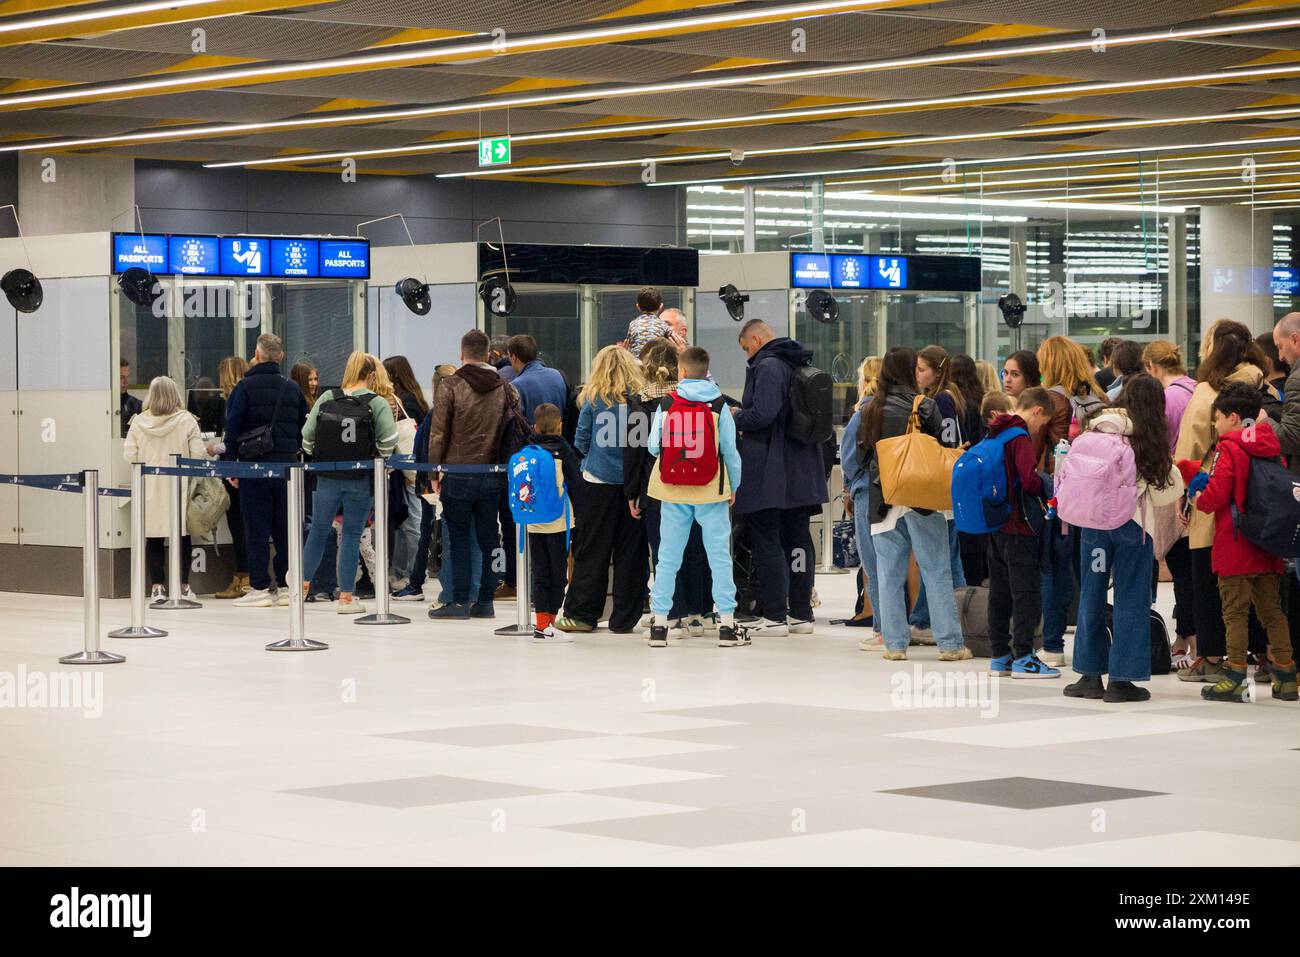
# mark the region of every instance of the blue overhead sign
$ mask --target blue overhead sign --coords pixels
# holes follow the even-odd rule
[[[368,240],[356,238],[277,237],[114,233],[111,269],[115,275],[134,267],[142,267],[157,275],[176,274],[230,278],[265,277],[367,279],[370,274],[370,246]]]
[[[164,273],[168,271],[168,246],[167,237],[162,235],[115,234],[113,238],[113,273],[121,273],[133,267],[143,268],[155,273]]]
[[[791,286],[798,288],[816,288],[829,286],[831,281],[831,256],[824,254],[794,253],[791,257]]]
[[[934,291],[979,291],[981,287],[981,266],[978,257],[902,255],[791,253],[791,288],[865,289]]]
[[[908,264],[905,257],[887,257],[872,257],[871,288],[886,289],[908,289],[907,277],[908,271]]]
[[[835,255],[832,259],[832,287],[849,289],[870,287],[871,261],[874,257],[863,255]]]
[[[1300,269],[1293,267],[1274,267],[1272,274],[1272,291],[1274,295],[1287,296],[1300,296]]]

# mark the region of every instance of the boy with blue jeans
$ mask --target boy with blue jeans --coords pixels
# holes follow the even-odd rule
[[[700,525],[711,572],[713,599],[720,618],[718,647],[734,647],[751,643],[746,633],[734,623],[736,596],[730,549],[731,524],[729,510],[741,478],[741,462],[736,443],[736,426],[716,384],[708,380],[709,356],[703,348],[689,347],[678,356],[679,380],[676,391],[665,398],[655,413],[648,446],[655,458],[647,493],[662,503],[658,557],[651,597],[651,612],[648,643],[651,647],[665,647],[677,576],[693,522]],[[681,476],[691,472],[691,459],[704,463],[713,458],[717,467],[707,476],[702,466],[698,475],[683,482]],[[705,449],[704,442],[712,442],[712,449]]]

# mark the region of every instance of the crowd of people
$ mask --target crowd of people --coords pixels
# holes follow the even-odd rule
[[[737,346],[748,359],[743,394],[726,397],[711,376],[709,353],[689,344],[685,317],[646,288],[624,340],[599,350],[580,389],[543,361],[534,337],[464,333],[458,365],[436,368],[428,400],[406,357],[351,353],[340,386],[321,390],[316,371],[301,362],[285,377],[280,339],[261,335],[252,363],[229,356],[217,371],[224,407],[221,433],[205,443],[173,380],[157,377],[126,431],[127,460],[169,465],[173,454],[249,462],[349,462],[402,454],[447,470],[392,470],[386,505],[392,537],[388,570],[374,567],[372,473],[363,469],[312,473],[309,529],[289,529],[283,478],[228,478],[236,572],[221,596],[244,608],[287,604],[291,587],[346,614],[361,613],[365,590],[387,588],[396,601],[425,601],[429,558],[438,554],[440,590],[428,614],[435,621],[493,618],[496,601],[514,596],[517,536],[528,540],[536,642],[561,643],[601,626],[664,647],[669,638],[715,634],[721,647],[814,630],[814,549],[809,523],[828,500],[831,453],[808,431],[804,385],[815,356],[756,318],[738,327]],[[1238,532],[1256,463],[1285,463],[1300,476],[1300,313],[1289,314],[1258,339],[1238,321],[1221,320],[1205,328],[1194,378],[1174,342],[1107,339],[1097,365],[1086,347],[1059,335],[1008,356],[1001,368],[933,346],[896,348],[861,362],[856,403],[837,452],[859,560],[860,606],[849,624],[868,627],[859,648],[904,661],[911,645],[936,644],[941,662],[973,658],[964,618],[971,588],[985,599],[991,673],[1012,678],[1059,679],[1071,617],[1076,622],[1069,695],[1121,702],[1149,698],[1156,584],[1163,566],[1172,578],[1175,601],[1171,658],[1180,680],[1202,682],[1206,699],[1240,700],[1252,676],[1285,700],[1297,700],[1292,638],[1300,611],[1300,590],[1277,553]],[[155,597],[163,597],[163,507],[149,511],[149,570]],[[305,534],[303,582],[287,582],[287,535]],[[166,502],[161,480],[148,499]]]

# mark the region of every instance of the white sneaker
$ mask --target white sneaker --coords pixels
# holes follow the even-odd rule
[[[910,643],[914,645],[937,645],[931,628],[920,628],[915,626],[911,626],[911,634]]]
[[[250,589],[246,594],[232,601],[232,605],[239,607],[272,607],[275,603],[275,593],[269,589]]]
[[[653,616],[650,612],[641,617],[637,625],[637,630],[643,630],[648,632]]]
[[[1066,664],[1066,660],[1064,652],[1056,652],[1038,651],[1038,659],[1050,667],[1057,668],[1061,668]]]
[[[758,637],[783,637],[788,635],[789,631],[786,621],[775,621],[760,617],[758,621],[746,627],[751,638]]]
[[[353,600],[348,602],[338,601],[336,604],[336,612],[341,615],[348,615],[363,614],[366,610],[364,605],[359,601],[354,598]]]
[[[156,584],[151,587],[150,602],[161,602],[166,600],[166,591],[164,585]]]
[[[878,652],[883,653],[885,647],[882,635],[873,631],[858,641],[858,649],[865,652]]]
[[[189,585],[184,585],[182,592],[182,599],[186,600],[197,601],[197,596]]]
[[[671,619],[668,624],[669,633],[669,637],[675,640],[681,640],[688,636],[685,619]]]
[[[276,591],[276,606],[287,607],[290,605],[291,597],[289,589],[287,586]]]
[[[692,616],[686,623],[686,631],[692,637],[699,637],[703,635],[705,631],[705,624],[702,616]]]
[[[710,612],[703,616],[703,626],[706,633],[714,634],[718,633],[720,621],[720,615],[716,612]]]
[[[805,621],[793,618],[788,618],[788,629],[790,634],[812,634],[814,631],[814,625],[812,621]]]
[[[557,632],[552,626],[548,626],[545,630],[540,630],[535,628],[531,640],[536,643],[556,644],[561,643],[573,643],[574,640],[572,636],[564,632]]]

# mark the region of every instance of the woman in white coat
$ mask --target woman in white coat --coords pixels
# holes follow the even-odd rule
[[[128,463],[140,462],[149,466],[172,466],[176,454],[189,458],[207,458],[197,418],[184,408],[180,390],[175,381],[164,376],[152,379],[142,411],[132,419],[124,444],[124,455]],[[158,476],[145,478],[146,562],[153,600],[165,599],[166,566],[164,544],[170,534],[170,502],[174,480],[170,477]],[[182,563],[183,597],[192,598],[194,594],[188,586],[190,541],[186,526],[186,516],[182,511]],[[188,503],[189,479],[182,478],[182,503]]]

